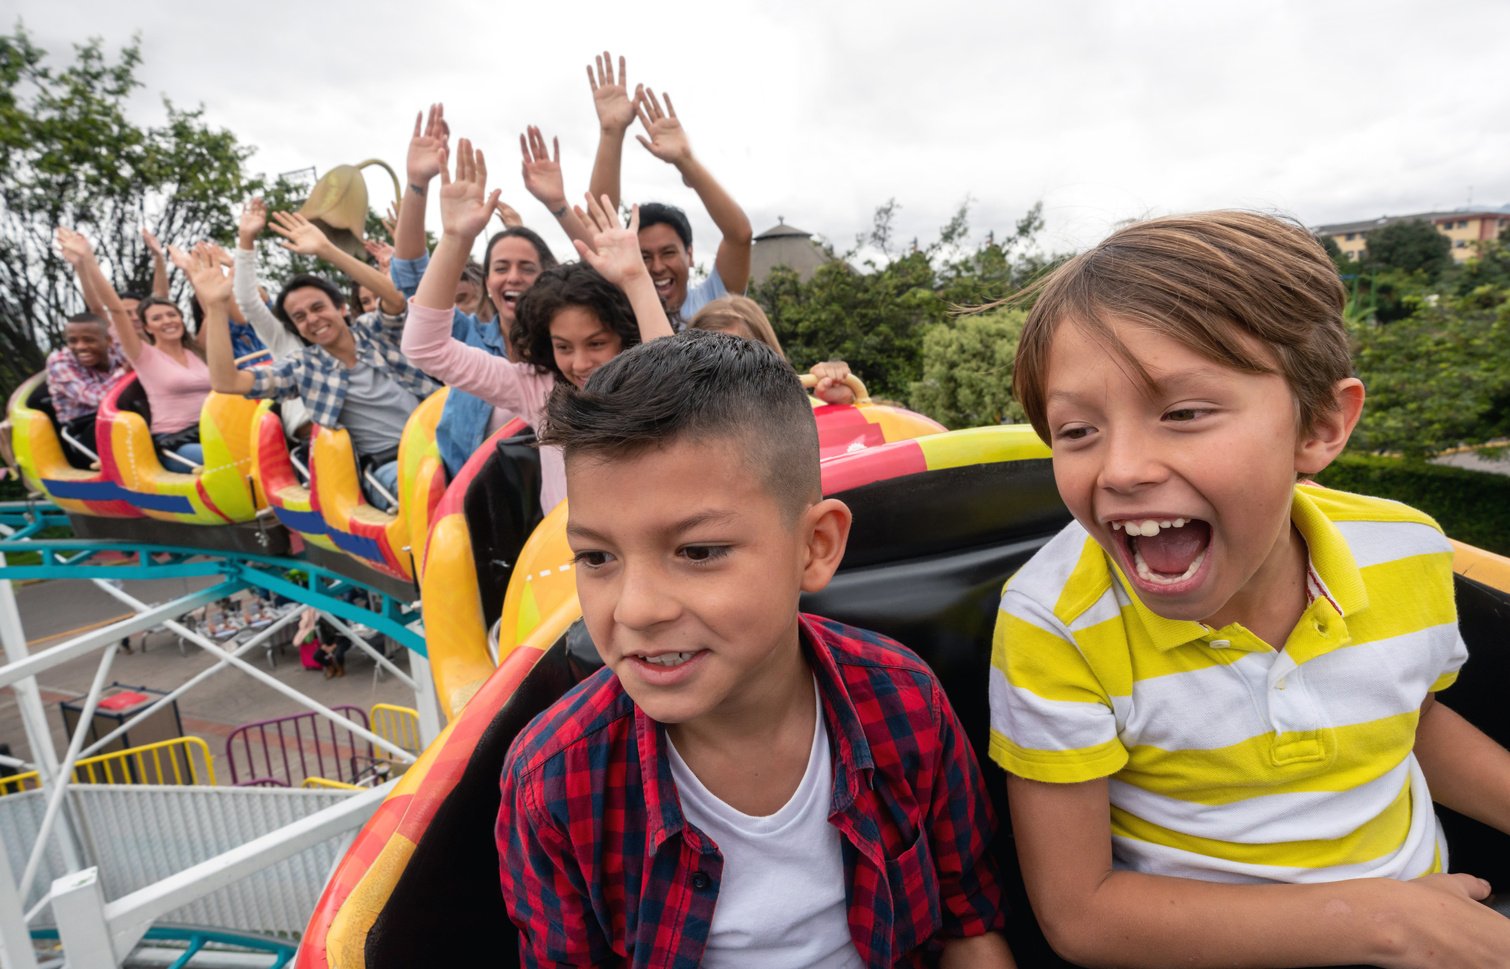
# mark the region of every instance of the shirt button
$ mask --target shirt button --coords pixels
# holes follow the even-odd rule
[[[1275,689],[1281,691],[1285,690],[1287,685],[1287,680],[1284,678],[1279,678],[1275,684]]]
[[[1231,644],[1229,640],[1223,639],[1212,640],[1210,644],[1211,648],[1216,649],[1225,649],[1229,648]]]
[[[693,876],[692,881],[693,888],[698,891],[705,891],[711,886],[711,880],[707,874],[701,871],[697,871]]]

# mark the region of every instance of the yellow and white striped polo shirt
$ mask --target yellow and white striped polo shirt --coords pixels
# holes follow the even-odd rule
[[[1413,748],[1420,706],[1428,693],[1450,686],[1468,655],[1456,624],[1450,546],[1430,517],[1398,503],[1310,486],[1298,486],[1291,517],[1307,544],[1319,591],[1279,652],[1236,623],[1221,629],[1155,615],[1132,594],[1126,578],[1086,531],[1074,522],[1046,545],[1005,587],[992,655],[990,756],[1006,770],[1024,778],[1065,784],[1109,776],[1114,858],[1118,866],[1151,873],[1234,882],[1304,882],[1380,876],[1406,879],[1446,868],[1446,849]]]

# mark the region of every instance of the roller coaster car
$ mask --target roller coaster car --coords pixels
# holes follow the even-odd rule
[[[1022,966],[1065,966],[1046,945],[1025,898],[1009,828],[1003,774],[987,763],[989,645],[1002,583],[1069,520],[1055,487],[1045,449],[1027,427],[996,427],[949,433],[870,448],[823,462],[824,492],[850,504],[856,520],[843,567],[824,592],[803,598],[804,609],[891,635],[917,651],[935,669],[979,756],[1001,826],[992,847],[1003,869],[1011,910],[1008,937]],[[506,966],[518,965],[516,939],[500,893],[493,833],[499,803],[498,780],[510,742],[530,720],[600,664],[564,593],[536,599],[536,621],[528,622],[525,591],[570,582],[555,565],[542,581],[540,564],[570,561],[554,525],[565,518],[561,507],[532,536],[510,583],[504,618],[515,617],[526,635],[501,657],[497,670],[405,776],[358,836],[331,879],[308,926],[297,966],[347,969],[469,963],[481,953]],[[1447,702],[1502,743],[1510,742],[1510,713],[1503,702],[1503,684],[1510,681],[1510,647],[1504,634],[1510,615],[1510,562],[1464,546],[1458,556],[1457,594],[1462,630],[1473,656]],[[1439,808],[1457,863],[1499,884],[1510,883],[1510,845],[1502,835]]]
[[[413,562],[421,556],[435,510],[447,484],[435,441],[435,431],[448,391],[444,388],[425,399],[409,417],[400,441],[398,513],[392,514],[368,504],[361,489],[360,468],[347,430],[316,427],[311,448],[311,510],[320,514],[326,535],[335,547],[383,574],[406,581],[414,577]]]
[[[122,490],[101,471],[76,468],[65,458],[45,373],[39,373],[25,380],[12,395],[7,405],[8,445],[7,461],[16,467],[30,491],[42,494],[68,513],[117,518],[138,518],[143,513],[127,500]],[[78,442],[98,453],[97,441]]]
[[[335,551],[339,550],[329,535],[324,520],[314,506],[313,495],[295,469],[278,404],[271,400],[263,400],[258,403],[253,421],[253,478],[267,507],[272,509],[276,518],[291,531],[299,535],[307,544]]]
[[[518,418],[493,433],[461,468],[436,509],[425,553],[419,558],[422,608],[428,641],[448,644],[439,651],[430,650],[431,672],[443,707],[452,717],[493,672],[496,662],[487,648],[487,617],[499,615],[513,570],[525,541],[540,522],[541,468],[533,431]]]
[[[546,616],[558,613],[574,619],[578,605],[564,542],[565,512],[559,508],[542,522],[537,510],[541,474],[532,434],[523,434],[523,424],[500,429],[463,468],[438,512],[430,540],[435,551],[423,558],[421,589],[428,639],[437,644],[429,653],[441,706],[451,720],[497,666],[501,639],[504,651],[523,640]],[[890,442],[939,434],[946,428],[929,418],[902,408],[871,402],[863,382],[851,376],[856,405],[827,405],[813,398],[822,459],[829,461]],[[504,597],[517,564],[524,567],[525,582],[516,596]],[[503,614],[489,636],[487,617],[498,617]]]

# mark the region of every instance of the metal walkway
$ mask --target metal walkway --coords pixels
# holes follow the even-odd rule
[[[242,642],[219,644],[185,622],[188,613],[250,588],[312,607],[378,664],[414,690],[422,745],[434,739],[442,722],[430,677],[417,601],[400,596],[393,584],[360,579],[311,560],[244,550],[99,538],[38,538],[42,531],[70,523],[67,515],[46,504],[0,502],[0,642],[4,649],[0,686],[14,689],[32,760],[19,766],[40,772],[43,788],[0,798],[0,964],[9,969],[37,969],[33,931],[60,937],[68,964],[79,969],[120,965],[159,919],[208,922],[222,928],[296,936],[332,863],[395,782],[354,792],[203,787],[81,786],[72,780],[75,762],[104,748],[138,723],[224,669],[235,668],[323,719],[332,721],[400,764],[412,762],[415,755],[243,659],[297,618],[298,609]],[[120,726],[90,744],[89,732],[119,646],[125,636],[161,626],[214,656],[215,662],[128,717]],[[133,615],[30,654],[11,584],[20,579],[88,581],[132,610]],[[36,678],[41,672],[98,652],[98,665],[67,748],[60,756],[53,742]],[[121,580],[210,577],[213,584],[162,603],[144,603],[116,586]],[[408,674],[354,629],[360,624],[409,649]],[[275,886],[290,889],[288,904],[274,912],[255,901]],[[180,539],[190,532],[145,527]]]

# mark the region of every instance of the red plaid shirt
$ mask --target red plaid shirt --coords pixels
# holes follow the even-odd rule
[[[504,898],[521,933],[521,956],[527,966],[623,965],[693,969],[700,964],[717,898],[723,859],[712,839],[684,819],[668,762],[664,729],[637,709],[607,668],[585,680],[532,722],[513,744],[502,774],[502,802],[495,832]],[[1002,925],[1003,902],[989,845],[995,819],[976,759],[933,672],[910,651],[874,633],[803,615],[800,624],[806,655],[815,673],[833,750],[834,782],[829,820],[842,834],[851,936],[867,966],[924,965],[935,958],[941,939],[975,936]]]
[[[66,346],[51,352],[46,361],[46,380],[55,413],[59,421],[65,423],[95,412],[118,380],[127,372],[126,364],[118,349],[113,344],[108,352],[107,369],[102,370],[83,366]]]

